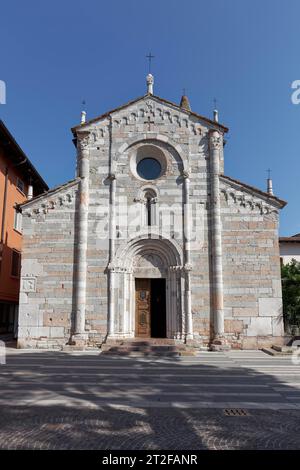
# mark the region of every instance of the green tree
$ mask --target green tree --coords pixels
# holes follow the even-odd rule
[[[294,258],[289,264],[283,265],[281,270],[282,278],[283,309],[283,313],[284,317],[285,325],[296,325],[300,326],[300,262],[297,262]]]

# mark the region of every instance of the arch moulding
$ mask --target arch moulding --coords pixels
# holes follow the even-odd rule
[[[126,143],[124,143],[120,146],[116,152],[116,158],[122,154],[126,152],[135,146],[141,144],[150,144],[155,145],[156,141],[158,145],[166,150],[170,147],[182,165],[183,171],[189,171],[188,156],[180,145],[168,136],[161,134],[149,133],[145,133],[143,138],[141,138],[140,134],[132,137],[128,139]]]

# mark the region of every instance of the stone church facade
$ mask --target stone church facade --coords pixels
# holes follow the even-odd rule
[[[224,151],[226,128],[218,122],[217,112],[212,121],[191,111],[187,98],[183,97],[179,106],[153,94],[153,78],[150,74],[147,78],[147,94],[97,118],[80,124],[72,129],[77,150],[77,175],[75,179],[22,205],[24,241],[22,259],[18,346],[28,348],[61,348],[70,343],[81,347],[99,345],[108,340],[156,337],[163,337],[212,349],[227,348],[254,349],[283,341],[282,303],[278,233],[279,211],[286,203],[268,192],[264,192],[224,175]]]

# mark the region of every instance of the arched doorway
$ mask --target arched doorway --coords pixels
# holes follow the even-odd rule
[[[161,238],[145,238],[141,236],[129,242],[125,247],[119,249],[112,268],[115,286],[114,295],[115,318],[114,337],[159,337],[183,339],[185,326],[184,317],[184,274],[182,268],[182,254],[173,241]]]
[[[168,270],[166,266],[166,261],[157,252],[146,252],[136,256],[133,262],[133,272],[135,280],[135,336],[139,337],[166,338],[167,334],[167,307],[166,303]]]

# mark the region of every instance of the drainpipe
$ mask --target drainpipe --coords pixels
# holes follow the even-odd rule
[[[6,210],[7,196],[8,176],[8,171],[9,173],[8,167],[6,167],[5,172],[5,179],[4,188],[3,201],[2,218],[1,229],[0,248],[0,272],[1,270],[2,263],[3,247],[4,243],[5,227]]]

